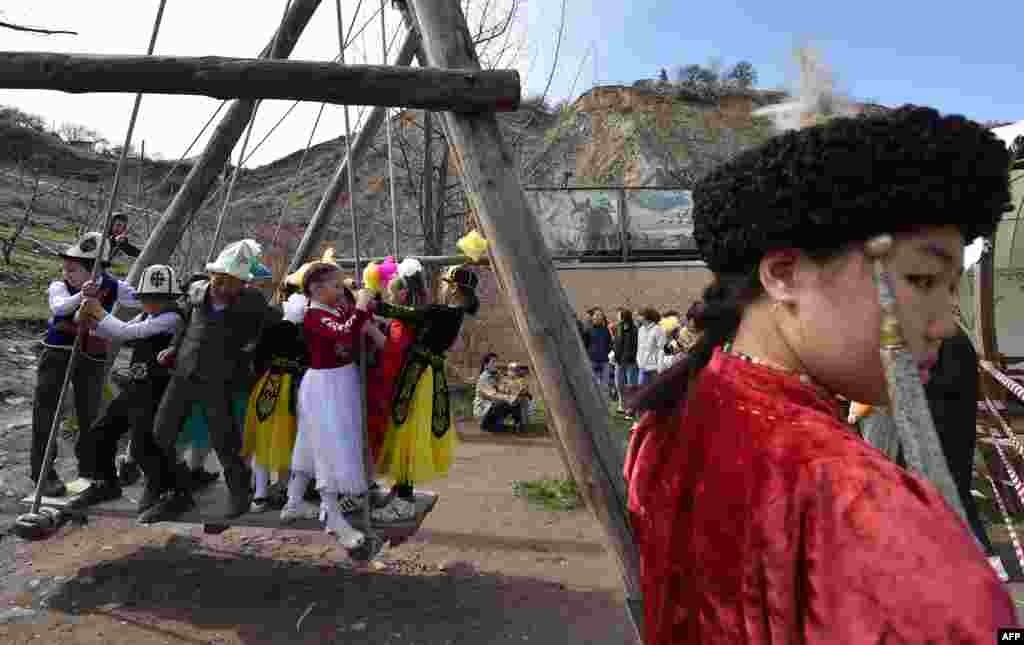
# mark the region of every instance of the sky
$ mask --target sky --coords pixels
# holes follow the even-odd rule
[[[574,98],[595,84],[628,83],[689,63],[706,64],[717,58],[726,66],[745,59],[754,64],[762,87],[787,88],[795,81],[794,46],[812,42],[835,72],[840,88],[856,99],[896,106],[910,101],[981,120],[1024,120],[1024,91],[1018,66],[1024,7],[1018,0],[991,0],[944,10],[933,0],[861,0],[857,3],[747,0],[718,0],[697,5],[676,0],[567,0],[564,35],[555,57],[561,0],[520,0],[523,17],[514,25],[513,38],[525,42],[523,55],[505,65],[521,71],[525,95],[542,95],[550,76],[549,100]],[[114,54],[145,54],[158,0],[101,0],[94,2],[35,0],[0,3],[0,14],[10,22],[79,31],[77,36],[38,36],[2,30],[3,49]],[[156,47],[156,54],[255,56],[270,39],[285,6],[285,0],[169,0]],[[88,125],[117,145],[123,142],[134,96],[129,94],[69,94],[47,91],[0,90],[0,101],[43,116],[53,126],[66,121]],[[147,95],[144,99],[133,142],[146,141],[146,151],[173,160],[181,155],[220,102],[206,97]],[[303,102],[254,155],[248,165],[262,165],[305,147],[320,105]],[[380,63],[383,59],[379,0],[342,0],[346,25],[359,5],[356,25],[370,24],[345,53],[348,63]],[[323,61],[338,55],[334,2],[323,0],[291,58]],[[293,102],[267,100],[258,111],[249,152]],[[313,139],[314,144],[344,134],[343,107],[327,106]],[[400,15],[386,1],[385,18],[389,37],[402,28]],[[512,0],[471,0],[474,6],[507,7]],[[470,11],[471,28],[481,19]],[[231,158],[237,162],[241,141]],[[190,154],[200,151],[204,137]]]
[[[566,0],[567,25],[550,94],[556,100],[581,93],[594,84],[629,83],[642,78],[655,78],[659,69],[694,63],[704,65],[717,58],[728,66],[745,59],[754,64],[762,87],[791,88],[795,80],[794,47],[802,42],[815,45],[834,72],[840,88],[858,100],[897,106],[909,102],[932,106],[945,113],[959,113],[977,120],[1024,121],[1024,74],[1020,65],[1024,4],[1018,0],[989,0],[949,3],[915,0],[861,0],[854,2],[787,0],[719,0],[697,3],[674,0]],[[529,92],[541,94],[551,69],[561,8],[560,0],[530,3],[528,21],[532,70]],[[573,79],[580,75],[573,91]]]
[[[29,2],[0,2],[0,13],[5,21],[23,25],[78,31],[78,35],[30,35],[0,28],[1,49],[11,51],[43,51],[106,54],[145,54],[159,3],[155,0],[99,0],[81,3],[70,0],[33,0]],[[255,57],[269,43],[285,9],[286,0],[168,0],[154,53],[160,55]],[[134,94],[72,94],[50,91],[0,89],[0,105],[11,105],[41,116],[54,127],[66,122],[85,125],[99,132],[114,145],[123,144],[134,100]],[[144,140],[147,156],[154,152],[171,161],[180,157],[219,105],[221,100],[196,96],[145,95],[132,141],[137,145]],[[342,0],[346,33],[355,15],[355,31],[368,24],[346,51],[347,64],[381,64],[384,46],[379,8],[385,4],[385,30],[393,41],[392,61],[405,32],[400,13],[392,9],[390,0]],[[304,148],[309,139],[321,104],[302,102],[254,154],[247,166],[260,166]],[[327,61],[337,56],[339,48],[335,1],[324,0],[308,24],[290,58]],[[246,156],[292,105],[294,101],[265,101],[258,110]],[[313,138],[313,144],[345,134],[343,107],[330,105],[325,108]],[[525,11],[513,34],[525,44]],[[212,125],[189,155],[197,154],[213,129]],[[479,18],[472,10],[466,15],[471,27],[479,25]],[[350,111],[351,128],[355,132],[359,107]],[[232,154],[232,163],[237,162],[245,135]],[[491,0],[491,7],[504,7],[512,0]]]

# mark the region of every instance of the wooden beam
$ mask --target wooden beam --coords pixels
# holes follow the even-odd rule
[[[294,272],[310,257],[315,254],[317,248],[323,240],[341,196],[345,191],[349,168],[357,164],[372,142],[384,120],[386,112],[384,107],[378,106],[371,111],[359,132],[354,136],[350,150],[351,159],[346,155],[331,178],[294,254],[288,272]],[[396,66],[408,66],[412,61],[419,46],[419,37],[411,32],[406,35],[395,62]]]
[[[151,233],[140,255],[134,263],[128,277],[130,284],[136,284],[143,269],[149,265],[168,263],[190,221],[192,215],[206,197],[213,183],[221,172],[232,150],[241,136],[255,108],[255,101],[241,100],[232,104],[213,133],[201,155],[192,167],[183,184]],[[302,33],[319,4],[321,0],[294,0],[280,26],[280,35],[275,39],[273,35],[260,56],[282,58],[290,55]]]
[[[490,242],[491,261],[511,306],[514,320],[523,339],[558,437],[563,442],[578,489],[606,532],[607,542],[622,573],[631,610],[640,598],[639,555],[626,516],[626,492],[622,474],[624,457],[621,434],[611,429],[607,401],[595,383],[567,296],[557,277],[538,222],[530,208],[520,181],[515,157],[503,139],[495,114],[444,114],[453,151],[459,162],[467,196]],[[473,42],[458,0],[408,0],[400,4],[409,25],[420,33],[422,50],[430,66],[453,69],[480,69]]]
[[[483,71],[372,65],[342,65],[332,62],[208,57],[90,55],[44,52],[0,52],[0,87],[12,89],[44,89],[68,92],[135,92],[182,95],[199,95],[219,98],[296,100],[351,105],[368,105],[465,112],[488,111],[513,111],[518,108],[521,89],[518,72],[514,70]]]

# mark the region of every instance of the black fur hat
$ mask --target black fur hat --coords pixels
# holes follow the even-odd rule
[[[835,119],[823,124],[780,135],[716,168],[697,184],[694,193],[694,236],[704,260],[715,273],[743,273],[753,268],[767,252],[787,248],[825,250],[885,233],[909,232],[923,226],[954,225],[960,228],[966,241],[992,234],[1011,201],[1008,184],[1010,155],[1002,142],[989,130],[961,116],[942,116],[931,108],[905,106],[888,114]]]

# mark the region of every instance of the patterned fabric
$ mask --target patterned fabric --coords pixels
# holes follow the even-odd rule
[[[460,330],[464,314],[461,309],[442,305],[430,305],[418,308],[403,307],[382,303],[378,307],[379,315],[396,320],[408,325],[414,330],[415,339],[407,350],[401,373],[395,386],[392,421],[400,427],[408,418],[419,380],[428,366],[434,369],[433,383],[432,430],[436,438],[441,438],[448,432],[450,425],[449,393],[446,376],[446,361],[445,354],[457,337]]]
[[[646,645],[718,643],[991,643],[997,628],[1017,624],[1013,603],[964,525],[930,483],[898,467],[850,431],[839,417],[839,404],[830,393],[795,376],[718,351],[693,382],[689,396],[673,416],[646,415],[634,429],[625,463],[630,519],[640,551]]]

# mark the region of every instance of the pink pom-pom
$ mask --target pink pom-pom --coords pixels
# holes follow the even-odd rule
[[[378,271],[382,287],[386,288],[391,280],[397,272],[398,268],[394,257],[388,256],[378,267]]]

